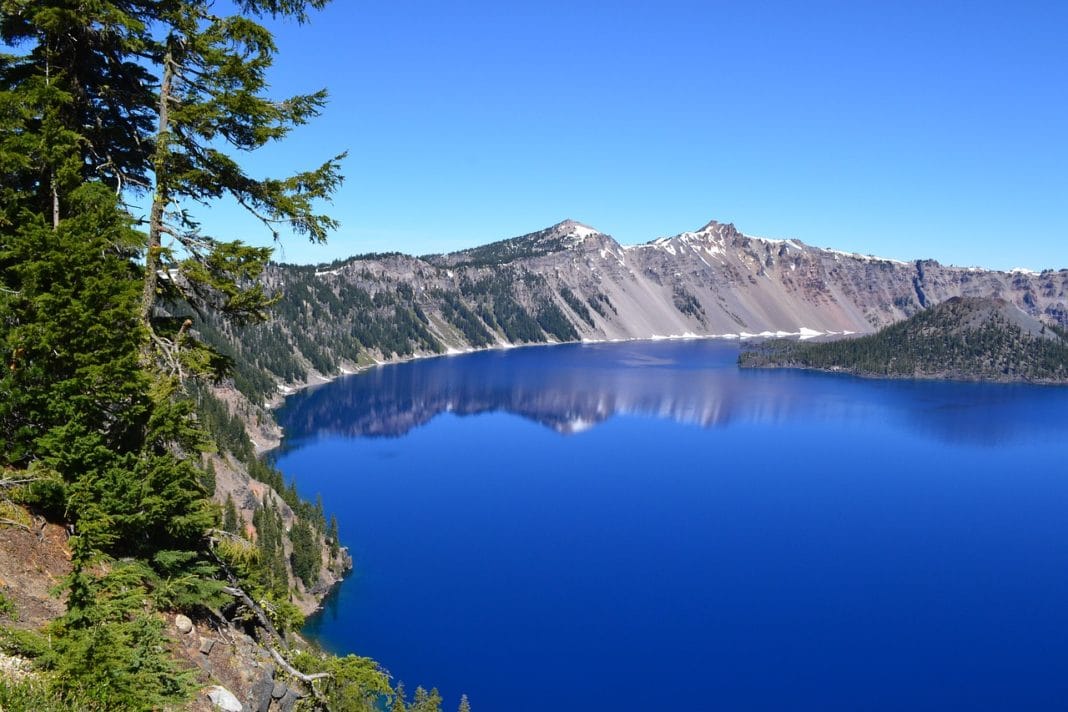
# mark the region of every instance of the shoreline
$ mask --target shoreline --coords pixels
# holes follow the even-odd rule
[[[284,430],[274,419],[274,412],[283,406],[289,397],[309,389],[329,384],[343,377],[356,375],[381,367],[398,365],[415,361],[525,348],[538,348],[571,345],[597,345],[623,343],[651,343],[663,341],[717,341],[739,344],[757,339],[780,338],[784,335],[807,339],[822,336],[844,336],[850,332],[820,332],[802,327],[796,332],[768,331],[757,334],[691,334],[607,339],[586,339],[570,341],[554,341],[513,344],[498,344],[491,346],[462,349],[450,348],[441,353],[423,352],[362,365],[340,366],[340,372],[331,376],[325,376],[316,372],[315,377],[295,386],[279,385],[279,392],[277,397],[265,405],[265,409],[270,415],[279,435],[263,446],[254,440],[254,457],[264,458],[280,448],[285,436]],[[355,561],[321,595],[315,594],[316,603],[315,608],[306,614],[306,619],[322,614],[329,599],[334,596],[355,569]],[[303,627],[300,632],[321,647],[321,643],[313,637],[304,633]]]
[[[495,351],[504,351],[522,348],[547,347],[567,345],[594,345],[620,343],[675,341],[720,340],[727,342],[743,343],[761,339],[796,337],[801,340],[823,337],[844,337],[861,335],[851,331],[820,331],[800,326],[797,331],[767,330],[757,333],[744,332],[717,334],[700,334],[690,333],[641,337],[593,339],[583,339],[568,341],[551,341],[514,344],[500,343],[490,346],[461,349],[450,347],[443,353],[422,352],[363,365],[340,366],[340,373],[328,376],[315,372],[315,380],[310,379],[295,385],[278,384],[278,395],[263,406],[268,413],[272,413],[282,407],[289,397],[308,389],[328,384],[340,378],[359,374],[376,368],[435,358],[443,358]],[[256,455],[261,456],[279,448],[285,436],[283,431],[277,439],[262,447],[254,441]]]
[[[790,364],[743,365],[739,363],[737,368],[745,370],[792,370],[843,376],[876,381],[901,381],[982,384],[1036,386],[1047,387],[1068,386],[1068,380],[1010,378],[988,378],[963,374],[948,374],[944,375],[930,374],[886,374],[854,370],[847,368],[821,367]]]

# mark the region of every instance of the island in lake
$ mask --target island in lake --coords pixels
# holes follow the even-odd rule
[[[870,335],[827,342],[801,342],[776,340],[753,346],[739,355],[739,365],[744,368],[799,368],[841,372],[873,377],[1003,381],[1045,383],[1068,383],[1068,332],[1059,327],[1042,323],[1005,300],[997,298],[970,298],[954,297]]]

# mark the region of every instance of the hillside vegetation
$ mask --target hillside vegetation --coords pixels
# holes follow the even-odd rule
[[[1001,381],[1068,382],[1068,339],[1063,329],[1039,323],[1013,306],[999,299],[953,298],[868,336],[822,343],[775,341],[762,344],[742,353],[738,360],[742,367],[784,367],[842,371],[860,375],[890,377],[911,377]]]
[[[283,98],[268,96],[266,79],[277,48],[263,18],[304,20],[326,0],[249,0],[221,7],[206,0],[147,2],[41,0],[3,3],[0,19],[0,252],[0,669],[0,710],[128,710],[217,709],[212,694],[230,709],[284,710],[439,710],[441,697],[418,687],[410,702],[381,666],[366,657],[328,655],[299,638],[304,615],[337,579],[348,559],[321,505],[302,500],[276,469],[256,457],[237,398],[224,402],[240,351],[196,327],[204,314],[219,335],[268,321],[274,299],[261,280],[272,250],[202,234],[195,208],[225,198],[249,209],[276,238],[282,228],[321,242],[336,224],[316,210],[340,183],[340,155],[288,176],[261,178],[248,174],[242,156],[283,137],[318,114],[325,103],[325,92]]]

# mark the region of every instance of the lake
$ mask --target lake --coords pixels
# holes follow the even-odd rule
[[[710,341],[658,342],[520,348],[384,366],[293,395],[278,414],[287,436],[276,463],[306,498],[321,493],[355,559],[355,570],[306,628],[331,651],[372,656],[408,687],[437,685],[450,712],[466,691],[476,712],[543,710],[828,710],[1065,709],[1068,694],[1068,388],[875,380],[796,371],[739,371],[736,345]]]

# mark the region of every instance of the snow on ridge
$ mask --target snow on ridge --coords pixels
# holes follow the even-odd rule
[[[599,230],[573,220],[567,220],[557,226],[563,234],[576,238],[575,242],[576,244],[591,236],[602,234]]]
[[[793,241],[782,239],[775,239],[766,237],[750,235],[742,233],[742,236],[747,239],[754,240],[776,245],[780,245],[785,244],[789,247],[797,249],[796,245],[792,244]]]
[[[866,262],[884,262],[902,265],[911,264],[900,260],[879,257],[872,255],[866,255],[854,252],[839,250],[827,247],[828,248],[821,248],[823,252],[829,253],[836,256],[842,256]]]
[[[620,265],[625,265],[622,253],[617,253],[616,251],[605,248],[601,248],[599,252],[602,259],[606,259],[610,256],[616,260]]]

